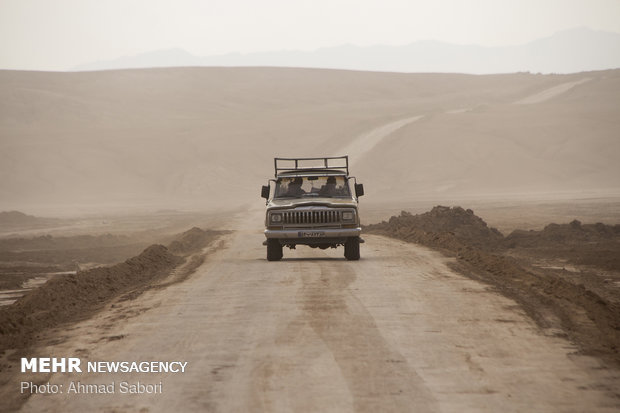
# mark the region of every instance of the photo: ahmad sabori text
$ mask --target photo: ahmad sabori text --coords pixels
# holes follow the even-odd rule
[[[102,383],[95,384],[93,383],[86,384],[79,382],[71,381],[65,389],[63,384],[53,384],[49,382],[44,384],[37,384],[27,381],[21,381],[20,388],[21,393],[40,394],[116,394],[163,394],[163,382],[155,383],[130,382],[124,381],[118,383],[118,392],[116,382]]]

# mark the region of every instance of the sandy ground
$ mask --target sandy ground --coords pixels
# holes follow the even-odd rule
[[[558,75],[515,74],[478,76],[454,74],[406,74],[264,67],[260,68],[181,68],[72,73],[1,71],[0,92],[5,97],[0,104],[0,176],[0,211],[14,209],[39,216],[75,216],[82,212],[133,212],[166,208],[216,211],[251,204],[250,198],[270,175],[274,156],[291,157],[339,156],[348,153],[355,166],[353,173],[367,185],[367,202],[433,200],[437,202],[472,197],[529,194],[551,198],[565,192],[575,197],[618,195],[620,104],[620,70]]]
[[[620,373],[589,357],[576,355],[573,345],[552,333],[543,334],[515,303],[448,269],[446,257],[426,248],[378,236],[367,236],[359,263],[344,261],[341,250],[322,251],[305,248],[286,252],[283,262],[267,263],[260,229],[262,210],[253,210],[236,218],[235,231],[225,238],[225,247],[213,253],[194,275],[184,282],[149,292],[135,300],[115,304],[94,318],[50,335],[39,353],[58,356],[79,356],[84,360],[180,360],[189,362],[186,374],[53,374],[42,381],[67,386],[73,381],[96,384],[128,382],[163,383],[163,394],[134,396],[85,394],[33,395],[22,408],[23,412],[110,411],[369,411],[617,411],[620,406],[616,392],[620,385]],[[22,374],[3,388],[4,397],[16,394]]]

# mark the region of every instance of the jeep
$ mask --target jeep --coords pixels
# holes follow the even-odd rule
[[[358,198],[364,194],[363,184],[358,184],[355,177],[349,176],[349,168],[348,155],[338,157],[308,158],[274,158],[275,179],[270,179],[268,185],[262,187],[261,196],[266,199],[265,235],[267,240],[263,243],[267,248],[267,261],[277,261],[283,258],[283,246],[293,249],[298,245],[305,245],[315,248],[325,249],[344,246],[344,255],[347,260],[360,260],[360,243],[364,242],[360,237],[361,230],[358,209]]]

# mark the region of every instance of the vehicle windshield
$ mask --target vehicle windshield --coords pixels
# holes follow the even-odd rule
[[[313,197],[350,198],[351,196],[347,181],[344,176],[312,176],[308,177],[290,177],[280,178],[276,181],[275,194],[275,198],[308,198]]]

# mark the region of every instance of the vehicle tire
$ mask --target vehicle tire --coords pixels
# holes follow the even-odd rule
[[[351,237],[346,241],[344,246],[345,250],[344,255],[347,260],[360,260],[360,237]]]
[[[279,261],[283,256],[283,247],[277,239],[267,239],[267,261]]]

